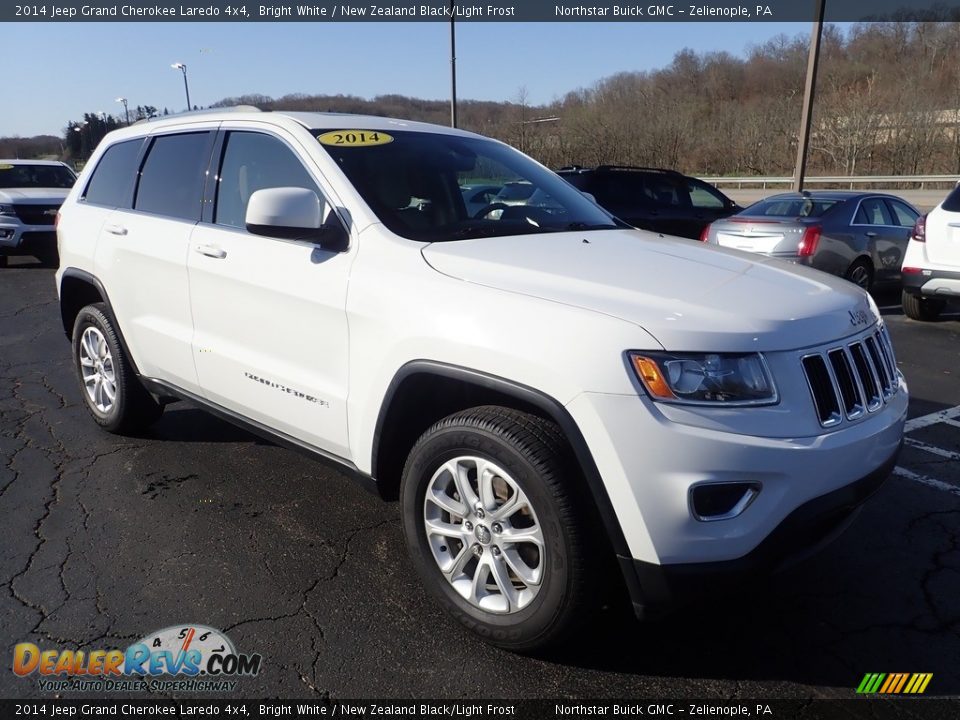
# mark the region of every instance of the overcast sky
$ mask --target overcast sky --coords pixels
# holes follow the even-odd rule
[[[182,75],[169,66],[175,62],[186,63],[192,104],[205,105],[233,95],[256,93],[277,97],[290,93],[356,95],[367,98],[387,92],[428,99],[449,99],[449,25],[445,23],[142,23],[6,24],[3,55],[8,67],[7,101],[0,116],[0,136],[60,134],[68,121],[98,110],[122,116],[116,97],[126,96],[131,106],[142,104],[179,111],[186,107]],[[686,47],[699,51],[725,50],[738,55],[778,34],[809,35],[810,23],[461,23],[457,25],[458,96],[465,99],[516,100],[521,87],[525,87],[530,104],[541,104],[617,72],[653,69],[669,64],[676,52]]]

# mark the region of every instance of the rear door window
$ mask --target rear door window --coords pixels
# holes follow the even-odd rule
[[[194,221],[199,220],[202,200],[203,184],[208,163],[212,132],[195,132],[159,136],[154,139],[142,169],[134,206],[135,210],[171,217]]]
[[[644,191],[648,199],[657,205],[674,208],[689,208],[691,203],[689,191],[681,179],[670,176],[661,176],[650,174],[645,177]]]
[[[882,198],[867,198],[861,202],[854,220],[854,224],[865,225],[892,226],[894,223]]]
[[[138,158],[143,142],[143,138],[129,141],[117,143],[108,148],[98,163],[86,187],[83,197],[88,203],[117,208],[130,208]]]

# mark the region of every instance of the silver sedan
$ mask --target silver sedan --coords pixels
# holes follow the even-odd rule
[[[902,258],[915,223],[920,214],[917,209],[902,199],[890,194],[824,190],[777,194],[760,201],[737,214],[714,222],[704,230],[700,240],[722,246],[763,254],[812,267],[843,277],[868,290],[878,283],[899,282]]]

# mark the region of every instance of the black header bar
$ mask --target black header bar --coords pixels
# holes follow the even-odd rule
[[[451,17],[450,0],[301,0],[134,0],[56,0],[52,2],[1,3],[0,21],[9,22],[399,22],[449,21]],[[815,3],[809,0],[665,0],[657,3],[608,0],[457,0],[452,14],[458,22],[772,22],[812,21]],[[908,20],[927,21],[960,19],[960,0],[827,0],[825,20],[829,22]]]

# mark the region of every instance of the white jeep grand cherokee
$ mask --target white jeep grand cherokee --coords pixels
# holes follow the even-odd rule
[[[637,231],[616,220],[556,175],[507,145],[463,131],[399,120],[344,115],[221,111],[139,124],[110,134],[98,148],[61,210],[58,284],[62,314],[84,398],[94,420],[110,432],[128,432],[157,419],[166,403],[185,398],[281,442],[335,462],[400,498],[408,551],[426,586],[457,620],[497,645],[523,651],[553,643],[588,613],[609,560],[618,564],[639,615],[708,589],[721,576],[774,568],[835,536],[891,471],[900,448],[908,395],[881,318],[867,295],[843,279],[768,259]],[[536,206],[492,204],[468,215],[460,186],[531,182],[542,200]]]

